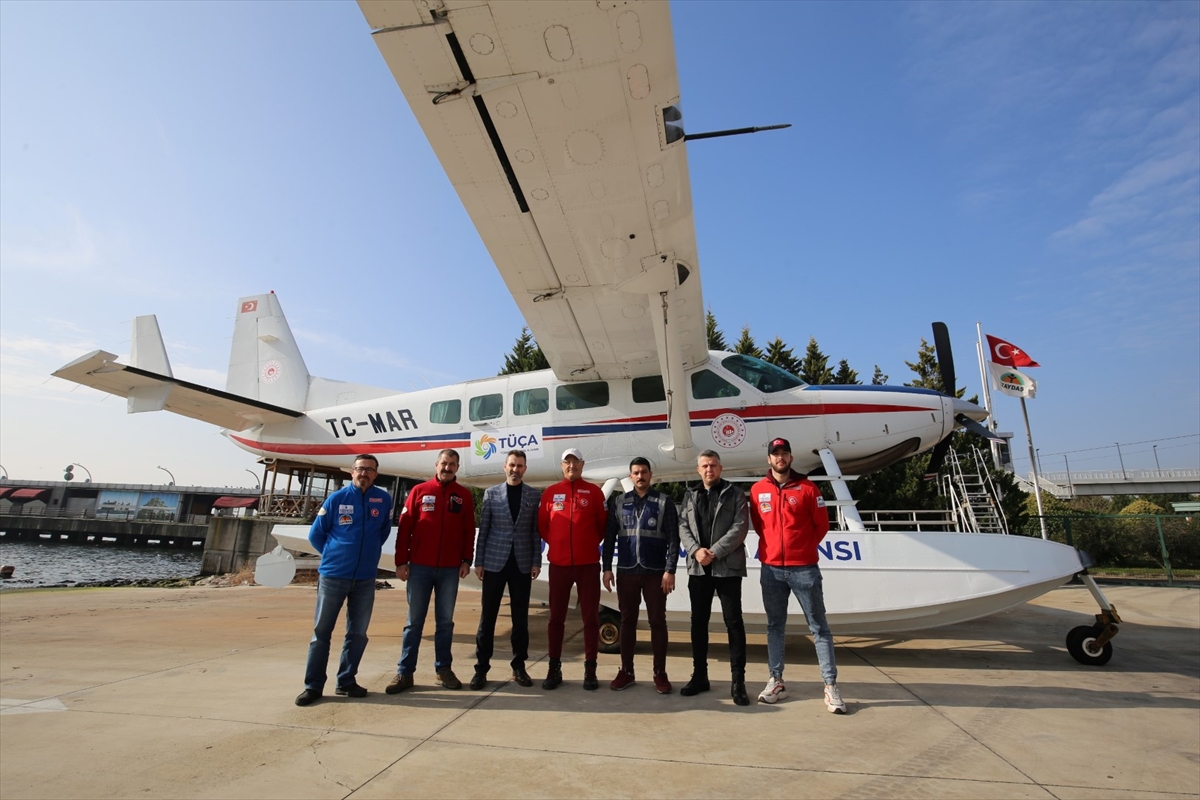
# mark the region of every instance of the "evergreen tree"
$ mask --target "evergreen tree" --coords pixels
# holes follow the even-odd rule
[[[710,307],[706,313],[706,333],[709,350],[716,350],[726,352],[730,349],[725,340],[722,331],[718,328],[716,319]]]
[[[767,350],[762,360],[777,366],[794,375],[798,375],[800,370],[800,363],[795,357],[792,349],[787,347],[785,343],[780,337],[777,337],[768,344]]]
[[[800,362],[799,377],[806,383],[813,385],[827,385],[833,383],[833,371],[828,368],[828,357],[821,352],[815,338],[810,338],[804,357]]]
[[[862,382],[858,379],[858,373],[850,368],[847,360],[843,359],[839,363],[838,368],[832,379],[832,384],[843,385],[861,385]]]
[[[930,344],[922,336],[917,362],[904,362],[918,377],[904,386],[932,389],[944,394],[948,392],[943,384],[934,346]],[[961,389],[954,387],[954,397],[963,397],[966,388]]]
[[[763,358],[763,352],[756,344],[750,333],[749,325],[744,325],[741,331],[741,336],[734,348],[734,352],[739,354],[748,355],[757,358]]]
[[[545,369],[549,369],[549,364],[542,350],[537,344],[528,328],[523,327],[520,335],[517,339],[510,354],[505,356],[504,368],[497,374],[504,375],[521,373]]]
[[[889,375],[883,374],[877,363],[874,367],[874,373],[871,381],[871,385],[886,385],[889,378]]]

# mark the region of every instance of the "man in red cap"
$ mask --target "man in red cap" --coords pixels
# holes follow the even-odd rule
[[[600,548],[606,533],[607,509],[601,488],[582,479],[584,460],[578,448],[568,448],[563,453],[561,463],[564,480],[545,489],[541,497],[538,525],[540,535],[547,544],[547,558],[549,562],[549,596],[550,618],[548,629],[550,665],[542,689],[553,690],[562,683],[561,660],[566,618],[572,585],[577,587],[578,604],[584,624],[585,660],[584,689],[595,690],[599,685],[596,672],[599,640]]]
[[[803,475],[792,470],[793,457],[788,439],[775,438],[768,445],[770,473],[752,486],[750,497],[750,511],[753,524],[759,535],[760,580],[767,623],[769,681],[759,697],[760,702],[772,704],[787,696],[783,680],[785,635],[789,596],[793,594],[800,603],[808,622],[825,686],[824,702],[831,713],[845,713],[845,706],[836,683],[837,673],[832,636],[826,618],[817,547],[829,530],[828,513],[818,488]]]

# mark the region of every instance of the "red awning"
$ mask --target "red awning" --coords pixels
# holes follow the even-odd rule
[[[249,508],[257,505],[259,497],[232,496],[223,496],[214,501],[213,508]]]
[[[8,497],[9,500],[15,501],[19,500],[23,501],[36,500],[42,498],[49,493],[49,489],[39,488],[20,488],[12,492]]]
[[[0,487],[0,499],[7,497],[11,492],[15,490],[15,487]]]

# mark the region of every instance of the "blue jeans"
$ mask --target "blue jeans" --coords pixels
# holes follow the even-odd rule
[[[835,683],[837,675],[833,640],[826,618],[821,573],[818,565],[787,567],[777,567],[764,564],[761,568],[760,577],[764,607],[767,618],[768,664],[771,676],[782,680],[784,666],[785,634],[789,595],[794,594],[802,607],[814,639],[815,648],[822,676],[826,684]]]
[[[376,590],[374,578],[363,580],[342,579],[319,576],[313,635],[310,642],[304,679],[306,688],[322,691],[327,679],[327,666],[332,635],[344,602],[346,606],[346,631],[337,674],[337,686],[353,684],[368,642],[367,631],[372,613]]]
[[[402,639],[402,652],[397,671],[403,675],[412,675],[415,671],[424,625],[432,593],[435,601],[435,672],[451,668],[452,659],[451,648],[454,625],[453,618],[459,582],[459,567],[429,567],[414,564],[410,566],[410,573],[407,583],[408,616]]]

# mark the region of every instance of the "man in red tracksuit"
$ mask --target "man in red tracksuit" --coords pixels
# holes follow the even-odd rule
[[[572,586],[576,586],[578,603],[584,623],[585,663],[584,689],[595,690],[599,686],[596,673],[599,635],[600,547],[606,534],[607,510],[601,488],[582,479],[584,460],[579,449],[569,448],[562,455],[561,464],[564,480],[547,488],[543,493],[539,510],[539,533],[548,546],[550,617],[548,628],[550,667],[541,688],[548,690],[556,689],[562,682],[561,659],[566,615]]]
[[[770,473],[751,487],[749,504],[753,525],[759,536],[760,580],[767,625],[769,680],[759,697],[760,702],[772,704],[788,696],[783,680],[785,636],[789,597],[795,595],[807,619],[825,685],[824,702],[831,713],[845,713],[845,706],[836,682],[837,676],[833,639],[827,622],[817,547],[829,530],[828,512],[819,490],[814,483],[792,469],[793,457],[788,439],[775,438],[768,445]]]
[[[435,670],[438,682],[445,688],[456,690],[463,686],[451,669],[452,657],[453,616],[460,579],[469,573],[473,559],[475,524],[473,497],[469,489],[455,481],[460,459],[456,450],[446,449],[439,452],[434,478],[414,487],[407,496],[397,529],[395,562],[397,578],[407,583],[408,616],[402,639],[402,651],[397,673],[384,691],[391,695],[412,687],[421,639],[431,597],[435,598]]]

